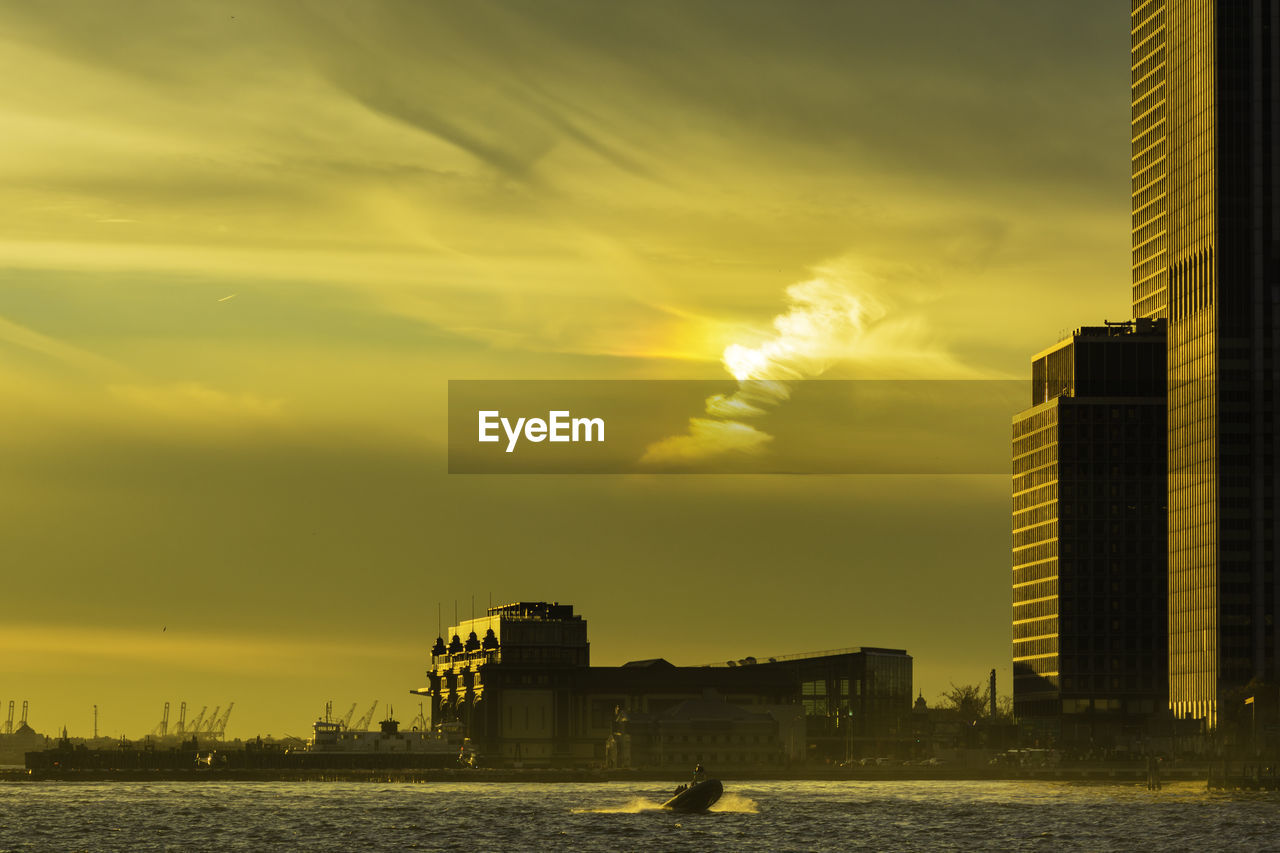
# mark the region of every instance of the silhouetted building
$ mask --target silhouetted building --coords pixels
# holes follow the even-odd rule
[[[1277,219],[1277,109],[1280,104],[1280,19],[1274,3],[1230,0],[1132,0],[1132,84],[1133,316],[1168,319],[1168,402],[1170,698],[1175,714],[1215,725],[1223,695],[1256,680],[1276,681],[1279,654],[1276,491],[1280,462],[1276,425],[1276,398],[1280,365],[1280,223]]]
[[[767,713],[778,706],[803,705],[807,732],[803,755],[813,761],[843,756],[851,745],[870,740],[880,744],[908,733],[898,722],[910,712],[912,659],[901,650],[867,649],[791,656],[758,663],[752,657],[729,665],[678,667],[660,658],[633,662],[617,667],[590,667],[586,621],[568,605],[522,602],[488,609],[487,615],[450,628],[450,642],[440,637],[433,648],[427,686],[410,692],[431,697],[433,722],[446,725],[460,723],[484,763],[529,766],[603,765],[619,711],[656,718],[684,703],[703,700],[709,689],[722,701],[749,713]]]
[[[590,667],[586,622],[570,605],[521,602],[488,609],[487,615],[450,628],[450,643],[439,637],[433,650],[428,686],[411,692],[431,696],[433,721],[445,724],[460,722],[483,763],[525,766],[579,766],[604,763],[617,708],[657,714],[688,700],[700,699],[709,687],[737,706],[785,704],[796,701],[794,679],[785,672],[753,672],[696,667],[677,667],[661,659],[633,662],[620,667]]]
[[[1083,329],[1033,358],[1033,406],[1013,419],[1013,644],[1015,713],[1024,726],[1048,738],[1077,743],[1120,737],[1163,706],[1167,698],[1165,406],[1164,321],[1144,320]]]
[[[719,769],[781,768],[796,760],[803,760],[803,718],[795,704],[766,710],[746,708],[729,703],[712,690],[701,698],[688,700],[662,712],[629,711],[619,707],[614,723],[614,731],[607,748],[609,766],[619,768],[678,768],[683,772],[695,764],[704,763]],[[798,741],[801,748],[794,755],[788,754],[787,741]],[[788,738],[788,728],[798,730]]]
[[[799,699],[805,711],[808,760],[836,763],[853,758],[881,756],[909,752],[908,743],[913,742],[911,725],[913,662],[905,650],[867,647],[771,657],[763,661],[752,658],[712,666],[768,668],[789,672],[799,685]]]
[[[24,719],[15,731],[9,734],[0,733],[0,764],[7,764],[16,765],[23,763],[23,757],[27,752],[45,748],[47,737],[36,732]]]

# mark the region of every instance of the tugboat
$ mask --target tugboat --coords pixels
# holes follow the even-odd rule
[[[662,808],[681,813],[704,813],[723,795],[723,786],[719,780],[706,778],[705,772],[700,763],[696,768],[691,783],[679,786],[669,800],[662,804]]]

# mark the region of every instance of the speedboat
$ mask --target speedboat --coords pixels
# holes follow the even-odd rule
[[[707,811],[721,796],[724,788],[718,779],[709,779],[695,784],[679,786],[671,798],[661,806],[666,809],[682,813],[699,813]]]

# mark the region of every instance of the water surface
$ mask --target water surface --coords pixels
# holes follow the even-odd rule
[[[1175,783],[1156,793],[1139,786],[1044,782],[770,782],[729,782],[723,802],[706,815],[676,815],[657,808],[668,792],[661,784],[376,783],[26,782],[0,784],[0,851],[305,851],[709,850],[841,851],[846,850],[1159,850],[1276,849],[1280,844],[1280,794],[1207,793],[1202,783]]]

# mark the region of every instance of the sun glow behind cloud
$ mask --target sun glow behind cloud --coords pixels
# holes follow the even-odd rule
[[[787,311],[773,318],[773,332],[752,345],[733,343],[725,348],[721,363],[740,385],[736,393],[715,395],[704,401],[707,418],[691,417],[688,434],[668,437],[648,446],[640,461],[650,465],[684,465],[730,453],[759,454],[767,448],[772,436],[742,420],[763,417],[790,397],[792,381],[822,377],[831,366],[839,364],[847,374],[865,378],[884,378],[884,372],[915,378],[974,378],[977,374],[937,346],[925,325],[895,316],[886,303],[873,297],[865,276],[828,266],[822,276],[786,287]],[[881,331],[881,324],[889,325],[889,332]]]

